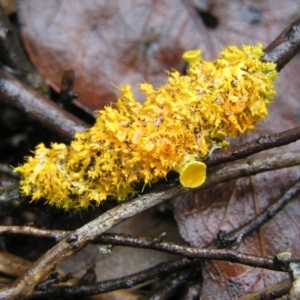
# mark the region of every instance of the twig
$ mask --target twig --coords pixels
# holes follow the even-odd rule
[[[266,223],[271,219],[284,208],[284,206],[288,204],[300,191],[300,181],[298,178],[295,184],[291,188],[285,192],[283,196],[277,200],[274,204],[271,205],[265,210],[256,216],[254,218],[238,229],[231,232],[227,234],[223,231],[219,232],[217,240],[218,247],[224,247],[236,241],[236,240],[240,235],[244,236],[248,235]]]
[[[43,97],[37,92],[10,74],[0,69],[0,101],[5,103],[26,113],[28,117],[41,124],[64,140],[68,140],[72,139],[75,133],[84,131],[88,126],[83,122],[67,112],[51,101]]]
[[[41,284],[40,283],[37,287],[38,290],[46,290],[51,284],[55,284],[59,283],[66,282],[71,279],[72,279],[72,275],[73,274],[69,273],[64,276],[59,278],[58,275],[60,274],[56,273],[52,273],[54,274],[51,274],[50,278],[45,281]]]
[[[60,241],[67,236],[70,235],[71,231],[53,230],[40,229],[38,228],[26,226],[0,226],[0,235],[9,235],[13,234],[18,235],[25,235],[37,237],[42,238],[50,238],[54,240],[55,242],[59,242]]]
[[[299,52],[300,48],[300,19],[298,19],[285,29],[283,31],[265,50],[265,54],[262,59],[264,61],[271,61],[277,63],[277,70],[279,71]]]
[[[179,244],[168,242],[158,242],[154,239],[138,237],[138,238],[127,236],[112,234],[104,234],[96,239],[95,241],[109,243],[116,245],[123,245],[133,247],[144,248],[162,251],[167,252],[173,254],[178,254],[183,255],[186,257],[218,260],[222,260],[244,264],[250,266],[263,268],[278,271],[286,271],[283,266],[278,266],[273,260],[273,258],[265,257],[242,253],[235,250],[227,249],[215,249],[197,248],[188,246],[184,246]]]
[[[170,274],[166,279],[159,283],[159,285],[152,290],[145,298],[145,300],[161,300],[168,299],[175,294],[179,287],[186,283],[186,282],[192,278],[194,278],[198,275],[199,276],[201,276],[201,270],[198,265],[198,269],[197,267],[191,268],[189,270],[185,270],[184,272]]]
[[[70,107],[74,99],[78,98],[78,93],[73,90],[75,74],[73,70],[68,70],[63,73],[61,83],[61,87],[59,97],[57,101],[59,103],[64,107],[66,107],[64,106]]]
[[[209,187],[214,185],[220,183],[228,181],[247,176],[249,176],[268,171],[284,168],[295,166],[300,164],[300,152],[288,152],[288,153],[263,156],[257,159],[251,159],[251,158],[234,163],[229,166],[210,169],[209,170],[205,184],[201,186],[201,189]],[[13,209],[13,202],[9,201],[10,198],[7,198],[7,195],[18,195],[17,198],[19,198],[19,191],[17,186],[14,188],[9,187],[7,192],[5,187],[0,193],[0,199],[7,207],[6,211],[11,205]],[[16,199],[15,197],[12,199]]]
[[[32,299],[47,298],[51,299],[61,297],[81,297],[89,295],[93,295],[110,291],[123,288],[129,288],[135,285],[173,273],[173,272],[181,270],[195,264],[195,260],[191,260],[187,258],[181,258],[171,262],[161,263],[156,266],[143,271],[128,276],[113,280],[104,281],[89,285],[59,288],[49,288],[45,291],[36,291],[33,295]]]
[[[96,112],[95,112],[88,108],[79,101],[75,100],[78,98],[78,93],[74,91],[73,87],[74,85],[75,76],[75,72],[72,70],[68,70],[63,73],[61,82],[60,93],[57,102],[68,111],[73,112],[75,106],[86,113],[89,117],[92,117],[93,121],[96,119]]]
[[[96,236],[90,242],[98,244],[102,243],[139,248],[143,248],[166,252],[169,253],[182,255],[186,257],[193,258],[220,260],[226,260],[255,267],[259,267],[277,271],[286,271],[284,266],[280,266],[274,262],[273,258],[259,256],[243,253],[230,249],[214,249],[198,248],[181,245],[176,243],[159,241],[157,238],[133,237],[121,234],[105,233],[104,234]],[[57,237],[64,238],[67,234],[70,241],[76,236],[71,232],[61,231],[57,231],[53,234],[48,230],[26,227],[11,227],[15,230],[10,230],[9,226],[1,226],[0,231],[3,235],[4,231],[7,234],[12,232],[22,234],[38,233],[38,236],[46,237],[48,238],[52,236],[53,238],[57,239]]]
[[[248,159],[233,163],[229,166],[223,167],[216,167],[210,170],[207,176],[205,184],[201,186],[201,189],[209,187],[214,185],[220,183],[228,181],[247,176],[249,176],[268,171],[284,168],[295,166],[300,164],[300,152],[289,152],[282,154],[276,154],[265,156],[255,159]],[[19,198],[19,190],[17,186],[15,187],[5,188],[0,191],[0,200],[3,200],[0,204],[4,204],[8,207],[6,210],[14,207],[14,202],[10,201],[9,195],[17,195],[12,199],[18,199],[21,203],[24,199]],[[187,193],[191,190],[186,190],[179,186],[180,193]],[[166,196],[169,192],[169,189],[166,188]],[[162,191],[162,195],[164,195],[164,191]],[[165,198],[162,198],[162,202],[163,202]],[[174,187],[175,190],[177,187]]]
[[[256,159],[252,159],[250,158],[233,163],[229,166],[214,168],[209,171],[205,184],[201,188],[205,188],[224,182],[243,177],[257,174],[263,172],[284,168],[295,166],[300,164],[300,152],[288,152],[283,154],[276,154],[264,156]],[[11,195],[13,196],[13,200],[21,201],[19,195],[18,186],[8,188],[4,189],[0,192],[0,199],[4,204],[11,207],[13,203],[10,203]],[[174,189],[178,189],[182,193],[187,193],[190,191],[184,189],[181,187],[174,187]],[[162,203],[164,200],[164,191],[162,191],[162,199]],[[166,190],[166,195],[168,195],[170,189]],[[143,196],[147,198],[147,194]]]
[[[289,291],[292,285],[291,286],[291,281],[292,280],[288,279],[274,285],[271,285],[260,291],[254,293],[250,293],[239,298],[238,300],[273,300],[278,298],[284,295],[288,294]]]
[[[213,152],[213,154],[205,159],[205,163],[210,167],[216,165],[244,158],[259,152],[289,144],[295,142],[300,139],[300,126],[299,126],[292,129],[275,134],[271,135],[263,135],[256,139],[247,143],[243,144],[239,146],[233,147],[226,150],[219,151],[217,150]]]
[[[296,152],[289,152],[281,154],[265,155],[260,156],[258,159],[248,158],[244,160],[233,163],[228,166],[222,168],[218,167],[217,169],[213,168],[209,169],[206,181],[201,187],[202,188],[213,186],[219,183],[228,181],[243,177],[254,175],[259,173],[283,168],[292,167],[300,164],[300,152],[294,151]]]

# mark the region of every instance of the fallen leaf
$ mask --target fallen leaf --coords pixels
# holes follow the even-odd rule
[[[47,79],[52,88],[59,92],[62,73],[66,70],[73,69],[75,73],[75,84],[74,88],[79,94],[79,100],[91,109],[100,109],[106,104],[115,101],[118,93],[118,87],[122,84],[132,84],[137,92],[137,84],[146,81],[156,85],[161,85],[167,78],[165,70],[175,69],[182,70],[184,65],[181,57],[183,52],[196,46],[196,40],[200,39],[201,33],[195,25],[182,1],[178,0],[170,0],[149,2],[140,0],[118,1],[91,0],[75,2],[57,0],[47,1],[30,0],[28,1],[20,1],[18,11],[21,22],[23,42],[29,56],[42,76]]]

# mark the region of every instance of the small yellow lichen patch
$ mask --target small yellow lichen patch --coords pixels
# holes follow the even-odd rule
[[[83,209],[94,203],[98,204],[109,197],[122,200],[135,193],[134,185],[139,182],[146,184],[154,183],[161,178],[165,178],[169,171],[180,171],[180,182],[187,187],[201,186],[205,179],[205,165],[198,161],[204,158],[215,148],[227,145],[226,139],[253,129],[256,123],[268,114],[267,106],[275,96],[274,81],[277,75],[275,63],[259,61],[263,54],[262,45],[244,46],[240,49],[234,46],[228,46],[216,61],[203,61],[199,50],[188,52],[183,56],[191,64],[185,77],[174,71],[170,72],[167,84],[156,89],[151,85],[146,83],[140,84],[140,90],[146,95],[146,100],[143,104],[136,100],[129,84],[120,88],[120,96],[114,108],[109,106],[98,112],[96,123],[90,130],[76,135],[71,145],[53,144],[51,149],[47,149],[41,144],[35,150],[34,157],[30,157],[25,164],[14,170],[22,174],[21,189],[24,195],[32,195],[34,200],[42,197],[47,199],[48,203],[66,209]]]

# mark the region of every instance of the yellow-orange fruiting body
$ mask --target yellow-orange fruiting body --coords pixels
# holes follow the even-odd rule
[[[244,46],[240,49],[234,46],[228,46],[216,61],[203,61],[199,51],[189,52],[185,56],[191,63],[186,76],[182,76],[176,71],[170,72],[167,84],[156,89],[151,85],[146,83],[140,84],[140,90],[146,95],[146,100],[143,104],[136,100],[129,85],[122,86],[120,96],[114,107],[109,106],[98,112],[96,123],[92,128],[83,133],[77,133],[70,146],[54,143],[51,149],[45,148],[43,144],[37,146],[33,157],[29,157],[25,164],[15,169],[22,174],[21,188],[24,195],[32,195],[33,199],[46,198],[49,204],[58,206],[67,210],[72,208],[79,209],[87,208],[93,201],[97,204],[111,196],[122,201],[135,192],[134,185],[138,182],[149,184],[166,177],[167,173],[172,170],[180,172],[200,170],[201,176],[194,181],[190,173],[180,174],[181,182],[188,187],[194,187],[205,181],[205,166],[191,162],[203,159],[213,147],[227,145],[226,137],[232,137],[252,129],[257,122],[268,114],[267,106],[275,95],[274,80],[277,74],[273,63],[259,61],[263,54],[262,45],[256,46]],[[191,164],[187,169],[185,164]]]
[[[193,160],[191,160],[183,165],[182,168],[175,170],[180,174],[179,179],[182,186],[186,188],[196,188],[202,185],[204,182],[206,178],[206,167],[205,163],[199,161]]]

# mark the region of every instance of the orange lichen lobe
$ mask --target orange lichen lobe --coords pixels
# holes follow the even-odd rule
[[[130,85],[121,86],[119,98],[115,106],[108,106],[98,113],[96,124],[85,133],[77,133],[70,146],[55,143],[49,150],[42,144],[37,147],[33,157],[29,157],[25,164],[14,170],[22,174],[21,189],[24,195],[32,195],[32,199],[46,198],[49,204],[66,209],[84,209],[93,203],[98,204],[109,197],[123,200],[135,192],[135,184],[139,182],[146,184],[154,183],[161,178],[166,178],[168,171],[180,171],[180,180],[184,186],[193,188],[201,185],[205,179],[205,166],[200,160],[206,157],[214,147],[225,147],[228,143],[225,139],[253,129],[256,123],[268,114],[267,106],[275,96],[274,81],[277,75],[274,63],[259,61],[263,54],[262,45],[244,46],[240,49],[234,46],[228,46],[216,61],[203,61],[199,50],[184,55],[191,64],[184,77],[176,71],[170,72],[167,84],[156,89],[149,83],[140,84],[140,90],[146,95],[146,100],[143,104],[136,100]],[[181,173],[185,164],[187,173]]]

